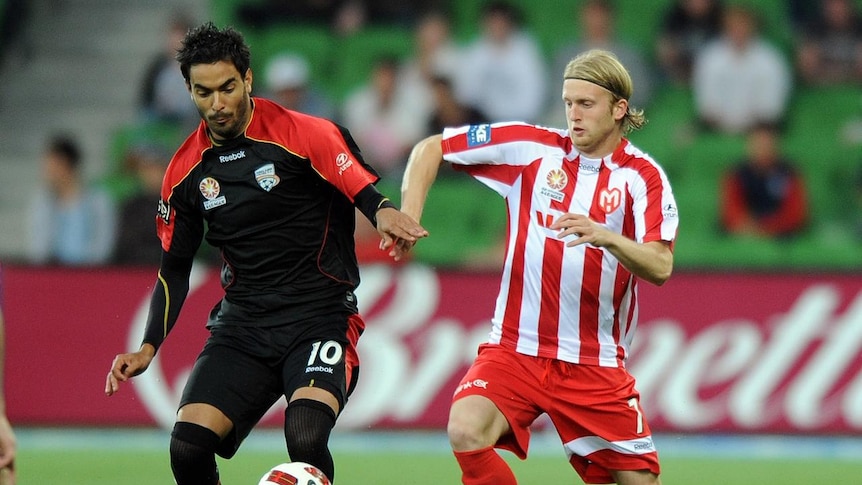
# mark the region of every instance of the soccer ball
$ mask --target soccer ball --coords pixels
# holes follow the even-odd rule
[[[331,485],[330,481],[321,470],[307,463],[301,462],[290,462],[280,464],[274,467],[260,478],[258,485]]]

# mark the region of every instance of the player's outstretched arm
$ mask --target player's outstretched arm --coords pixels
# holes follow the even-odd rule
[[[438,174],[439,168],[443,162],[442,135],[433,135],[418,142],[412,150],[406,166],[401,189],[402,195],[401,204],[403,212],[417,221],[421,221],[421,217],[427,195]]]
[[[145,371],[175,323],[189,290],[189,279],[194,257],[179,257],[163,251],[156,284],[151,297],[148,318],[141,347],[138,351],[119,354],[115,357],[106,380],[105,393],[110,396],[117,392],[120,383]]]

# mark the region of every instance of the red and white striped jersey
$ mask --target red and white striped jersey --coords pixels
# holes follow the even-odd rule
[[[589,159],[579,154],[566,131],[519,123],[498,123],[449,128],[444,131],[442,144],[444,159],[488,186],[507,200],[508,225],[505,263],[489,340],[525,354],[583,364],[615,367],[624,365],[638,320],[636,278],[608,251],[586,244],[568,247],[549,226],[564,213],[584,214],[611,230],[641,243],[660,240],[673,242],[677,233],[678,221],[676,205],[666,174],[654,160],[624,138],[612,154],[601,159]]]

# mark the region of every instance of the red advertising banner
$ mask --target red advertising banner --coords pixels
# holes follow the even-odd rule
[[[640,321],[628,366],[637,379],[644,409],[655,431],[810,433],[857,433],[862,430],[862,277],[854,275],[679,273],[661,288],[640,282]],[[195,268],[191,292],[178,323],[149,370],[109,398],[104,395],[105,378],[115,353],[138,347],[155,277],[155,269],[44,269],[4,265],[3,293],[7,335],[6,392],[9,417],[19,425],[172,425],[177,402],[189,370],[207,335],[204,325],[209,310],[221,296],[216,269]],[[475,355],[477,344],[486,338],[498,286],[497,274],[446,272],[419,265],[392,266],[364,266],[358,298],[368,328],[360,341],[361,373],[359,384],[338,425],[353,428],[444,428],[451,392]],[[263,424],[276,426],[281,420],[278,404]]]

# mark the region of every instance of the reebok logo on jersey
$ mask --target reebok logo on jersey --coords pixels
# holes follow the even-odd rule
[[[257,182],[259,186],[268,192],[273,188],[280,183],[280,177],[275,172],[274,164],[266,164],[256,169],[254,173]]]
[[[244,150],[239,151],[228,155],[219,156],[220,163],[225,163],[237,160],[246,157],[246,154]]]
[[[479,125],[471,125],[468,130],[467,135],[468,146],[473,147],[489,143],[491,140],[491,124],[481,124]]]

